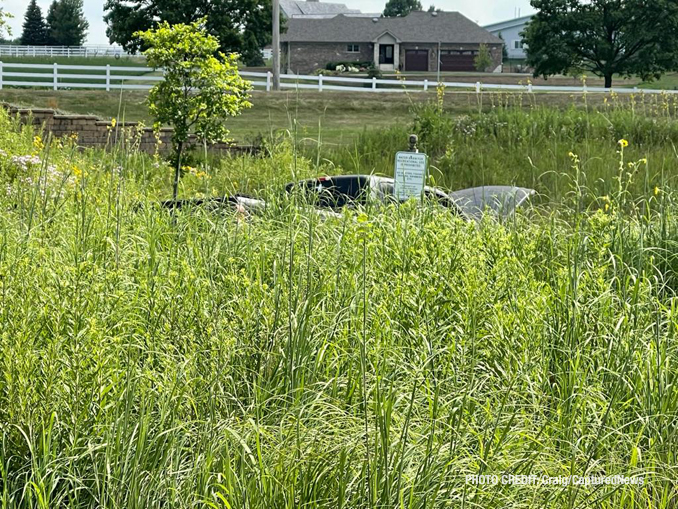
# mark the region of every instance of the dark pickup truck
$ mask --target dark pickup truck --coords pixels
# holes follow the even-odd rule
[[[373,203],[397,202],[394,196],[394,179],[371,175],[341,175],[309,179],[287,184],[285,190],[289,193],[300,193],[307,202],[320,209],[330,213],[336,212],[342,208]],[[467,220],[479,220],[486,211],[501,217],[509,216],[535,194],[535,190],[510,186],[484,186],[447,193],[439,188],[426,186],[424,190],[424,198],[435,202]],[[245,196],[236,195],[227,197],[163,201],[163,207],[174,209],[190,206],[199,206],[218,208],[226,206],[243,212],[254,213],[265,208],[265,201]]]
[[[323,177],[291,183],[286,186],[287,192],[299,191],[311,195],[317,208],[334,209],[361,204],[395,201],[394,192],[394,178],[369,175],[340,175],[342,176]],[[490,211],[501,217],[508,216],[535,194],[535,190],[511,186],[484,186],[446,193],[443,189],[426,186],[424,190],[424,198],[433,201],[459,215],[469,219],[479,219],[485,211]]]

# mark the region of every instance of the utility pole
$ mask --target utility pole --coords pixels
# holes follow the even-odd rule
[[[441,43],[439,40],[438,44],[437,59],[437,81],[439,85],[441,81],[440,77],[441,59]]]
[[[273,61],[273,90],[277,91],[280,90],[280,7],[279,0],[272,0],[273,19],[272,20],[272,39]]]

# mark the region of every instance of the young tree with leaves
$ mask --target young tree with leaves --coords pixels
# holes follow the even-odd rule
[[[175,171],[173,187],[173,198],[177,200],[183,152],[191,134],[208,143],[225,140],[229,132],[225,126],[226,118],[239,115],[244,108],[251,107],[249,92],[252,86],[239,75],[237,65],[238,55],[218,53],[219,40],[207,32],[206,18],[189,24],[176,24],[171,26],[166,22],[161,23],[157,28],[135,33],[147,48],[144,52],[149,66],[164,70],[164,79],[151,90],[148,98],[149,110],[155,119],[156,127],[167,123],[174,128],[172,139]]]
[[[605,79],[605,87],[611,87],[613,75],[638,76],[646,80],[659,78],[665,72],[678,69],[678,0],[532,0],[531,5],[538,11],[522,34],[527,53],[527,63],[534,68],[534,75],[547,77],[556,74],[578,72],[590,72]]]
[[[89,24],[84,15],[83,8],[83,0],[54,0],[50,6],[47,17],[48,33],[49,44],[63,46],[80,46],[85,42]]]
[[[31,0],[24,15],[24,21],[22,27],[21,44],[38,46],[47,44],[47,26],[36,0]]]
[[[493,65],[493,60],[489,49],[487,45],[481,43],[478,53],[475,58],[474,63],[476,70],[480,72],[485,72]]]
[[[418,0],[388,0],[383,11],[383,16],[388,17],[402,17],[407,15],[413,11],[422,11],[422,3]]]
[[[171,25],[179,23],[189,24],[203,18],[207,19],[205,26],[210,34],[218,38],[220,42],[220,50],[225,53],[237,52],[247,65],[263,65],[262,49],[271,42],[272,26],[272,0],[172,0],[107,0],[104,6],[105,13],[104,20],[108,23],[107,34],[111,43],[120,43],[127,51],[134,52],[145,49],[142,41],[132,35],[136,32],[148,30],[165,21]]]

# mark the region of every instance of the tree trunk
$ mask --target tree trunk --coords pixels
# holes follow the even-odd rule
[[[607,88],[611,88],[612,86],[612,74],[606,74],[604,77],[604,87]]]
[[[173,187],[173,200],[176,201],[178,197],[178,187],[181,174],[181,163],[183,147],[183,142],[179,142],[177,148],[176,163],[174,180]]]

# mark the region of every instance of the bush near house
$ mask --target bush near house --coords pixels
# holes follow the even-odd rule
[[[352,67],[358,68],[361,71],[365,71],[374,66],[373,62],[369,61],[358,62],[352,61],[341,61],[339,62],[328,62],[325,67],[326,70],[330,70],[332,71],[337,70],[337,67],[341,66],[345,68]]]
[[[480,72],[484,72],[488,71],[493,64],[493,60],[489,49],[487,45],[481,44],[479,48],[478,53],[475,58],[474,63],[476,70]]]

